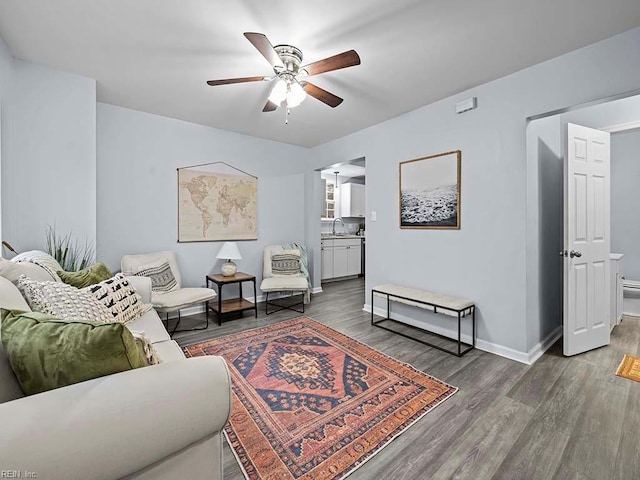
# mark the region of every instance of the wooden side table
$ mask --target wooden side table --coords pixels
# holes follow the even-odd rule
[[[238,272],[233,276],[226,277],[220,274],[206,276],[207,287],[211,289],[210,284],[213,283],[217,286],[217,302],[207,302],[207,311],[210,309],[217,314],[218,326],[222,325],[222,321],[225,314],[236,312],[241,312],[254,309],[256,319],[258,315],[257,303],[254,303],[257,298],[256,283],[256,276]],[[222,286],[238,283],[239,287],[239,297],[222,300]],[[253,282],[254,302],[246,300],[243,296],[243,291],[242,286],[243,282]]]

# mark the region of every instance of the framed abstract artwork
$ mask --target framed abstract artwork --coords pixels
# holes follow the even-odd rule
[[[448,152],[401,162],[399,166],[399,184],[400,229],[460,229],[461,150]]]

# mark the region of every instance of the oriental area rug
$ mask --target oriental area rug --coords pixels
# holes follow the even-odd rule
[[[303,317],[184,347],[187,356],[218,355],[224,357],[230,369],[233,393],[231,417],[225,431],[228,442],[248,479],[341,479],[350,474],[428,412],[455,393],[457,389],[388,356],[324,325]]]
[[[616,372],[616,375],[621,377],[640,382],[640,358],[633,356],[628,355],[624,355],[623,359]]]

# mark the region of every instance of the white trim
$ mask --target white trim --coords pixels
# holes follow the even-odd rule
[[[621,124],[611,126],[603,128],[600,128],[600,130],[611,133],[614,133],[626,131],[640,129],[640,119],[635,121],[629,122]]]
[[[550,334],[542,341],[528,352],[521,352],[508,347],[476,338],[476,348],[483,351],[494,354],[522,363],[529,365],[533,364],[562,334],[562,327],[559,327]],[[457,331],[437,326],[429,325],[429,330],[435,333],[449,337],[453,339],[457,337]],[[424,325],[424,322],[420,322],[413,318],[401,314],[393,313],[394,318],[409,325],[418,326]],[[386,317],[386,308],[375,307],[374,314],[382,317]],[[471,345],[471,336],[463,333],[460,340]],[[371,314],[371,308],[370,304],[364,304],[363,311]]]
[[[550,333],[540,342],[531,349],[528,354],[529,359],[528,364],[530,365],[534,363],[563,335],[563,326],[559,326]]]
[[[202,313],[205,313],[205,307],[204,303],[197,305],[180,309],[180,316],[185,317],[194,315]],[[169,313],[169,318],[174,319],[178,318],[178,311],[174,311]],[[166,314],[162,313],[157,313],[163,320],[166,318]],[[212,302],[216,302],[215,298]]]
[[[315,287],[311,289],[311,294],[315,294],[322,293],[323,291],[322,287]]]

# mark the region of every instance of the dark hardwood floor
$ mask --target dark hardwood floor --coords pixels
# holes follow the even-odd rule
[[[304,314],[459,388],[457,393],[407,430],[350,476],[349,480],[370,479],[544,479],[631,480],[640,478],[640,383],[616,377],[614,373],[624,354],[640,355],[640,318],[628,317],[612,332],[612,345],[570,358],[562,357],[562,343],[557,344],[531,367],[501,357],[475,350],[463,357],[458,358],[370,325],[370,315],[362,311],[364,300],[364,280],[356,280],[323,284],[324,292],[313,296]],[[227,321],[220,327],[213,323],[206,331],[175,334],[175,338],[181,346],[300,316],[287,310],[266,317],[261,304],[259,318],[255,319],[248,311],[241,319]],[[244,479],[231,451],[225,443],[225,479]],[[183,318],[183,326],[195,326],[203,321],[202,315]]]

